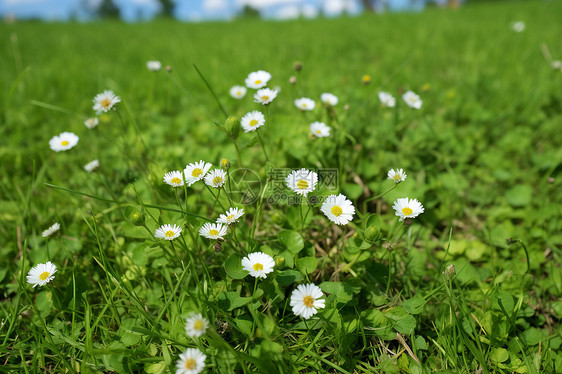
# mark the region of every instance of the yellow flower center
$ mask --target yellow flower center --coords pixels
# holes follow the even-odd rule
[[[46,280],[50,275],[50,273],[46,271],[42,273],[39,276],[40,279],[42,280]]]
[[[307,104],[306,103],[302,103],[302,106],[306,108],[307,106]]]
[[[185,368],[189,370],[193,370],[195,369],[197,365],[195,359],[191,358],[190,358],[185,361]]]
[[[105,99],[101,102],[101,106],[105,108],[105,107],[109,107],[111,105],[111,101],[109,99]]]
[[[219,234],[218,230],[212,229],[209,231],[209,235],[213,236],[217,236]]]
[[[216,176],[213,180],[212,182],[214,186],[215,185],[219,184],[223,182],[223,178],[219,176]]]
[[[195,168],[192,172],[192,176],[194,177],[198,177],[203,174],[203,173],[202,169],[199,168]]]
[[[181,183],[181,179],[179,177],[175,177],[171,179],[171,183],[174,184],[179,184]]]
[[[306,307],[312,307],[314,303],[314,298],[309,295],[308,295],[303,298],[303,302]]]
[[[309,183],[305,180],[302,179],[297,182],[297,187],[300,189],[305,189],[309,187]]]
[[[334,216],[339,217],[343,212],[342,208],[338,206],[334,206],[331,208],[331,212]]]
[[[265,101],[267,101],[269,98],[269,96],[262,96],[262,100]]]
[[[399,174],[395,174],[393,178],[394,178],[395,181],[397,181],[401,179],[401,176]]]
[[[201,320],[196,320],[193,325],[193,328],[196,330],[202,330],[204,327],[204,322]]]
[[[263,270],[263,265],[259,263],[257,263],[253,265],[254,272],[255,271],[259,271]]]
[[[66,146],[70,143],[68,141],[64,140],[62,141],[61,142],[62,147],[63,146]]]
[[[257,80],[256,79],[255,84],[261,84],[262,81],[261,80]]]
[[[318,134],[321,134],[321,130],[316,130],[317,135]]]
[[[254,119],[250,121],[249,125],[253,127],[254,126],[258,124],[258,121]]]
[[[236,92],[237,96],[241,96],[242,95],[241,91],[238,91]]]
[[[230,221],[234,216],[235,215],[231,215],[227,216],[227,221]]]
[[[413,211],[411,208],[407,207],[406,207],[402,209],[403,214],[406,216],[410,215],[414,212]]]
[[[173,237],[175,234],[175,232],[171,230],[167,231],[165,233],[166,238],[167,237]]]

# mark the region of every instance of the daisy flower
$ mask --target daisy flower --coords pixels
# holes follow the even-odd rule
[[[422,101],[418,95],[411,91],[407,91],[402,97],[405,102],[409,107],[414,108],[419,110],[422,106]]]
[[[182,230],[179,226],[175,225],[165,224],[155,230],[155,237],[158,238],[166,239],[171,241],[179,236]]]
[[[227,210],[225,214],[221,214],[217,220],[217,223],[220,223],[226,225],[230,225],[230,224],[238,222],[238,220],[243,214],[244,216],[244,211],[245,210],[234,207]]]
[[[248,113],[241,118],[241,125],[245,133],[249,132],[254,131],[265,124],[265,117],[261,112],[257,111],[253,111]]]
[[[160,70],[162,66],[160,62],[155,60],[151,61],[148,61],[146,64],[148,70],[151,71],[158,71]]]
[[[395,105],[395,98],[390,94],[386,92],[382,92],[382,91],[378,93],[379,101],[380,99],[382,105],[388,107],[394,107]]]
[[[87,163],[84,167],[85,170],[90,173],[92,172],[99,167],[100,163],[99,164],[99,160],[95,159]]]
[[[336,106],[338,103],[338,97],[330,93],[322,93],[321,96],[321,101],[325,104],[329,106]]]
[[[294,103],[296,107],[302,111],[310,111],[314,109],[315,108],[315,104],[314,100],[310,99],[311,98],[301,97],[303,98],[295,99]]]
[[[56,222],[47,229],[42,232],[42,237],[48,237],[52,235],[59,230],[60,230],[60,224],[57,222]]]
[[[225,171],[221,169],[214,169],[205,176],[204,180],[206,185],[216,188],[220,188],[225,184],[226,178],[226,171]]]
[[[555,60],[551,62],[551,65],[552,69],[558,70],[562,69],[562,61],[560,60]]]
[[[339,225],[343,225],[346,224],[352,220],[355,213],[355,209],[351,201],[346,198],[342,193],[338,195],[329,195],[324,201],[321,207],[321,211],[325,214],[325,216],[333,222]]]
[[[264,105],[267,105],[273,101],[276,97],[278,93],[278,91],[267,88],[263,88],[258,90],[254,96],[254,102]]]
[[[330,132],[331,128],[326,125],[325,123],[321,122],[312,122],[310,126],[310,133],[315,136],[320,138],[321,137],[326,137],[330,136]]]
[[[39,286],[43,286],[48,283],[54,279],[54,275],[53,274],[57,272],[56,266],[49,261],[44,264],[39,264],[32,268],[28,273],[27,278],[27,282],[33,285],[33,287]]]
[[[93,100],[94,104],[93,108],[98,114],[103,112],[107,112],[112,109],[115,105],[121,101],[119,97],[114,94],[112,90],[106,90],[101,93],[95,96]]]
[[[521,21],[517,21],[512,24],[512,30],[519,33],[524,31],[526,26],[525,22]]]
[[[180,354],[179,359],[176,364],[176,374],[197,374],[201,372],[205,367],[205,361],[207,356],[200,351],[199,349],[195,348],[187,348],[184,353]]]
[[[231,87],[229,91],[230,96],[236,99],[241,99],[246,95],[247,91],[246,87],[242,86],[234,85],[236,86]]]
[[[290,305],[292,308],[294,314],[303,318],[308,319],[318,312],[318,309],[325,307],[325,300],[320,298],[324,296],[324,295],[320,288],[313,284],[301,284],[291,293]]]
[[[389,170],[387,175],[388,179],[392,180],[396,183],[398,183],[404,181],[406,181],[405,180],[407,176],[403,169],[398,169],[395,171],[394,169],[390,169],[392,170]]]
[[[268,273],[272,272],[275,265],[275,261],[271,256],[262,252],[254,252],[243,258],[241,262],[243,269],[249,272],[252,277],[259,278],[266,278]]]
[[[223,239],[223,236],[226,235],[227,231],[227,226],[221,225],[223,224],[211,223],[206,223],[200,228],[199,233],[200,235],[209,239]]]
[[[179,187],[184,185],[183,176],[181,171],[173,171],[166,173],[163,178],[163,181],[167,184],[173,187]]]
[[[261,70],[258,70],[260,71],[250,73],[247,78],[246,77],[245,83],[248,88],[257,89],[261,88],[266,86],[268,81],[272,78],[271,74],[265,71]]]
[[[68,150],[74,147],[79,141],[79,137],[75,134],[71,132],[65,132],[53,137],[49,142],[50,147],[54,152],[64,151]]]
[[[316,185],[318,181],[318,177],[317,173],[308,170],[303,168],[299,170],[294,170],[287,176],[285,180],[288,187],[298,194],[305,196],[310,192],[314,191]]]
[[[84,121],[84,124],[87,128],[92,129],[98,126],[99,122],[98,118],[96,117],[91,117],[93,118],[89,118]]]
[[[393,207],[396,216],[400,217],[399,221],[402,221],[407,218],[414,218],[425,211],[422,205],[417,199],[399,198],[394,203]]]
[[[185,178],[187,183],[189,187],[196,182],[203,179],[209,170],[212,165],[211,163],[207,163],[201,159],[199,162],[193,163],[188,164],[184,170]]]
[[[187,318],[185,328],[187,335],[192,338],[197,338],[204,334],[209,326],[209,321],[200,314],[191,313]]]

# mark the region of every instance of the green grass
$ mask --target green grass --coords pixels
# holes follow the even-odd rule
[[[420,14],[367,15],[357,18],[280,22],[253,21],[222,23],[182,24],[177,22],[64,24],[17,23],[0,25],[1,124],[0,131],[0,253],[1,257],[0,361],[3,372],[169,372],[185,348],[197,347],[207,355],[207,372],[332,373],[553,373],[562,371],[561,181],[562,72],[553,70],[543,52],[545,45],[554,59],[562,59],[560,2],[476,3],[457,10],[430,9]],[[196,233],[201,224],[217,218],[231,204],[223,192],[217,201],[201,182],[177,193],[161,181],[164,173],[203,159],[218,166],[223,157],[231,161],[230,179],[248,186],[259,198],[243,207],[247,213],[219,249]],[[303,221],[299,205],[268,201],[279,192],[295,197],[282,183],[289,170],[331,168],[339,171],[338,190],[352,200],[358,211],[350,225],[332,225],[316,205]],[[228,89],[259,68],[273,73],[271,85],[283,89],[268,110],[268,123],[260,129],[269,164],[254,133],[239,135],[240,161],[232,139],[223,130],[224,114],[192,64],[198,67],[228,114],[239,117],[252,110],[263,110],[248,96],[239,102],[229,97]],[[327,306],[307,321],[294,315],[288,301],[296,285],[310,282],[322,287]],[[275,272],[257,283],[241,269],[240,258],[250,251],[266,251],[276,259]],[[93,115],[91,98],[109,88],[123,99],[116,112],[103,115],[96,130],[87,130],[82,121]],[[398,224],[391,205],[399,197],[419,198],[426,210],[409,225]],[[302,115],[292,102],[303,95],[319,101],[321,92],[332,92],[341,100],[333,113],[321,107]],[[31,267],[49,260],[59,267],[53,282],[33,289],[24,278]],[[201,312],[212,326],[200,339],[187,338],[183,324],[189,312]],[[72,151],[55,153],[48,148],[51,137],[64,131],[74,131],[81,139]],[[155,227],[171,222],[183,227],[183,236],[170,243],[153,238]],[[405,168],[409,178],[381,198],[371,199],[394,186],[385,176],[390,168]],[[309,139],[308,125],[318,119],[332,127],[331,138]],[[405,106],[399,96],[410,89],[421,95],[424,104],[420,112]],[[381,107],[376,94],[380,89],[392,93],[399,103],[396,109]],[[147,72],[145,63],[154,58],[172,67],[172,74]],[[63,229],[51,239],[41,238],[42,230],[59,221]],[[101,169],[89,175],[82,166],[97,157]],[[523,19],[527,27],[523,33],[512,32],[510,22]],[[132,215],[142,211],[146,227],[134,225]],[[280,181],[268,173],[272,167],[284,169]],[[334,192],[321,188],[311,194],[322,197]],[[363,75],[370,74],[373,82],[366,86],[360,82]],[[295,60],[304,63],[302,72],[292,70]],[[252,171],[242,176],[241,165]],[[298,76],[294,87],[287,79]],[[453,263],[455,274],[445,271]]]

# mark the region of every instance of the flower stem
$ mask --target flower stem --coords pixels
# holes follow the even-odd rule
[[[269,162],[269,158],[267,154],[266,150],[262,137],[261,137],[259,129],[257,130],[256,130],[258,137],[262,147],[263,152],[265,156],[267,162]]]

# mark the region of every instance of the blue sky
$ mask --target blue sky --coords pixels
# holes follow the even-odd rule
[[[344,12],[356,14],[362,11],[359,0],[176,0],[176,17],[183,20],[196,21],[210,19],[230,19],[245,5],[249,5],[259,10],[264,17],[281,19],[294,18],[299,16],[314,17],[321,11],[328,16],[337,16]],[[4,16],[12,15],[18,18],[28,18],[32,17],[53,20],[65,20],[74,15],[81,19],[87,19],[88,15],[84,12],[82,4],[86,3],[92,6],[98,5],[101,0],[0,0],[0,14]],[[150,18],[159,10],[158,0],[113,0],[121,9],[123,18],[130,21],[137,19],[139,15],[143,18]],[[390,8],[397,10],[402,9],[412,9],[411,0],[388,0]],[[424,1],[416,1],[417,5],[422,5]]]

